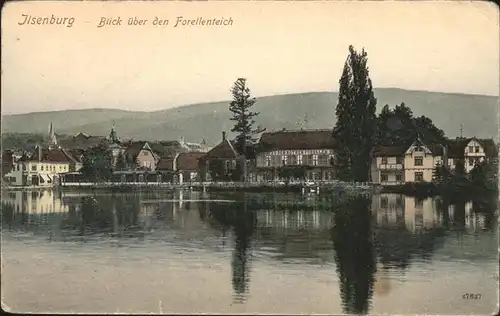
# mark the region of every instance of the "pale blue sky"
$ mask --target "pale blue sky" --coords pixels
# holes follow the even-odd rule
[[[400,2],[246,2],[172,2],[114,3],[110,2],[42,3],[17,2],[8,4],[2,12],[2,114],[53,110],[100,107],[152,111],[185,104],[230,99],[230,86],[237,77],[246,77],[255,96],[314,91],[337,91],[339,78],[350,44],[367,49],[372,80],[375,87],[393,87],[409,89],[495,95],[499,95],[499,27],[497,6],[483,2],[456,3],[433,1],[412,3]],[[149,25],[135,28],[128,26],[97,29],[96,24],[101,16],[143,17],[151,22],[155,16],[170,19],[170,25],[162,28]],[[233,26],[216,28],[196,27],[180,29],[172,26],[179,15],[189,18],[233,17]],[[18,26],[22,13],[35,16],[54,15],[76,17],[72,28],[57,26]]]

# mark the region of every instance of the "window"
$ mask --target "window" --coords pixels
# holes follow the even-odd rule
[[[297,165],[302,165],[303,161],[303,156],[301,155],[297,155]]]
[[[23,171],[26,171],[27,169],[27,168],[26,164],[23,164]]]
[[[318,155],[316,154],[312,156],[312,163],[314,166],[318,165]]]
[[[402,181],[402,174],[396,174],[396,181]]]
[[[41,165],[41,171],[44,171],[44,165]]]
[[[479,153],[480,151],[480,147],[479,146],[475,146],[475,153]]]
[[[415,157],[414,160],[414,165],[417,166],[422,166],[423,164],[423,157]]]
[[[17,164],[17,171],[20,171],[20,166],[21,165]]]
[[[282,163],[283,165],[287,165],[287,157],[288,156],[284,155],[282,157]]]
[[[325,166],[323,165],[328,165],[328,156],[326,155],[319,155],[318,159],[319,161],[319,165]]]
[[[33,171],[37,171],[37,165],[32,165],[31,171],[32,170]]]
[[[473,151],[473,146],[469,146],[468,148],[468,152],[472,153]]]
[[[388,161],[387,157],[382,157],[381,162],[381,164],[387,164],[387,160]]]
[[[472,165],[470,166],[474,165],[474,158],[470,157],[469,160],[469,165]]]
[[[271,167],[271,156],[267,155],[265,157],[265,166],[269,167],[270,165]]]
[[[146,156],[150,155],[149,154],[149,152],[147,151],[143,151],[143,154]]]
[[[415,181],[418,182],[425,180],[423,178],[423,172],[415,172],[414,177],[415,177]]]
[[[403,157],[396,157],[396,163],[399,164],[403,164]]]
[[[386,174],[381,174],[381,182],[385,182],[388,181],[388,175]]]

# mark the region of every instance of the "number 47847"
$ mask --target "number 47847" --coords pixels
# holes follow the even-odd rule
[[[481,299],[481,296],[483,295],[476,293],[466,293],[462,295],[463,299],[473,300],[477,300]]]

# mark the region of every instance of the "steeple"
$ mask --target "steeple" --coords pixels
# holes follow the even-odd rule
[[[114,120],[112,126],[109,136],[109,140],[113,143],[119,143],[119,138],[118,140],[117,134],[115,128],[115,123]]]
[[[57,139],[55,134],[55,130],[51,121],[49,128],[49,148],[52,148],[57,147]]]

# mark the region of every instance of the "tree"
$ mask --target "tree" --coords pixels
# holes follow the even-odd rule
[[[242,155],[243,173],[244,180],[246,181],[247,176],[246,161],[248,155],[247,150],[247,146],[255,141],[255,135],[256,135],[265,131],[265,129],[260,127],[254,128],[255,122],[254,118],[259,115],[259,112],[252,112],[251,110],[252,106],[256,103],[256,99],[252,97],[249,89],[244,78],[238,78],[235,82],[231,90],[233,96],[233,100],[230,103],[229,109],[233,115],[230,120],[235,121],[235,126],[230,130],[237,133],[236,138],[236,148],[239,154]]]
[[[363,50],[359,53],[355,51],[352,45],[349,48],[349,54],[345,63],[342,75],[339,82],[340,86],[338,103],[336,107],[337,122],[333,130],[333,135],[338,143],[338,147],[334,161],[334,165],[337,170],[339,179],[346,181],[367,181],[369,177],[370,163],[371,159],[370,155],[374,144],[376,128],[376,99],[373,94],[371,82],[367,65],[367,53]]]
[[[113,158],[111,154],[102,144],[98,146],[94,147],[87,150],[84,155],[83,164],[81,171],[84,177],[88,180],[96,182],[99,181],[105,181],[110,179],[112,174],[112,166]]]
[[[124,154],[123,153],[119,153],[117,159],[115,169],[116,170],[122,171],[127,169],[127,165]]]
[[[390,109],[388,105],[385,105],[377,118],[377,145],[391,145],[395,146],[404,145],[410,145],[418,136],[425,144],[439,143],[443,144],[445,140],[445,136],[443,131],[435,126],[430,118],[425,116],[413,117],[413,112],[404,102],[399,105],[396,105],[394,109]]]
[[[483,161],[476,164],[470,173],[470,179],[472,187],[477,195],[485,193],[494,192],[498,192],[498,169],[495,163]]]

